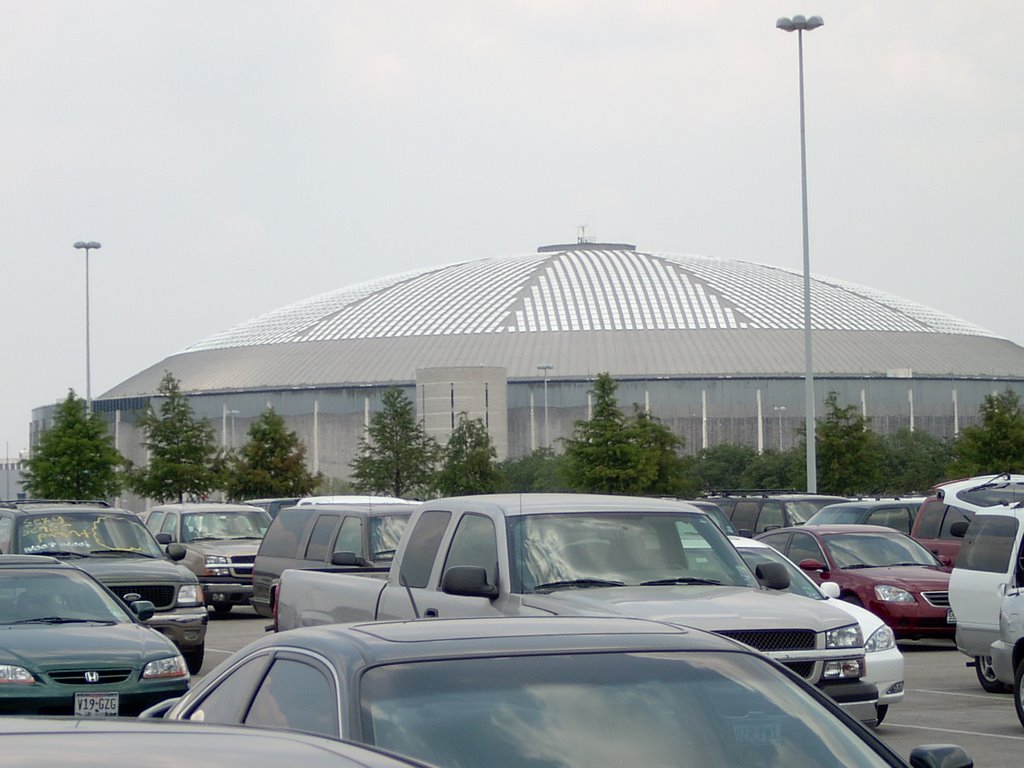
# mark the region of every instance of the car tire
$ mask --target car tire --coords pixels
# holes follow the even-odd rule
[[[888,711],[889,705],[876,704],[876,727],[882,723],[886,716]]]
[[[975,656],[975,669],[977,677],[979,683],[986,692],[993,693],[1009,693],[1011,688],[996,678],[992,663],[991,657],[983,656]]]
[[[1024,726],[1024,678],[1024,658],[1016,666],[1014,678],[1014,703],[1017,716],[1022,726]]]
[[[189,673],[195,675],[199,673],[203,665],[205,652],[205,644],[188,651],[183,651],[182,654],[185,660]]]

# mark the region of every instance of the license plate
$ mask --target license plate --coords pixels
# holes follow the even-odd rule
[[[75,697],[75,717],[117,717],[119,712],[119,694],[115,692],[76,692]]]
[[[956,618],[952,608],[947,608],[946,622],[949,624],[956,624]]]

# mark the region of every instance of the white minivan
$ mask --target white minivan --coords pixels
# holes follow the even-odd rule
[[[1001,692],[1011,689],[1013,680],[1011,669],[1008,680],[1005,671],[999,672],[992,663],[992,645],[1000,639],[999,615],[1001,602],[1008,592],[1024,587],[1024,569],[1022,545],[1024,534],[1024,501],[1014,505],[977,512],[969,526],[958,522],[965,530],[957,561],[949,582],[949,600],[956,617],[956,644],[961,652],[974,659],[978,681],[987,692]]]

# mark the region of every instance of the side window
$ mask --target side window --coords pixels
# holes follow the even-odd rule
[[[787,532],[778,534],[762,536],[758,540],[772,547],[781,553],[786,554],[791,534]]]
[[[244,721],[247,725],[303,731],[333,737],[339,737],[338,718],[339,707],[333,682],[319,666],[295,659],[279,657],[275,659],[255,696]]]
[[[331,537],[338,522],[339,515],[319,515],[311,532],[304,556],[306,560],[313,560],[322,562],[326,561]]]
[[[824,563],[828,563],[814,537],[804,533],[796,532],[793,536],[788,553],[788,557],[795,563],[799,565],[801,561],[809,559]]]
[[[488,584],[497,585],[497,548],[495,526],[490,518],[475,514],[466,514],[459,522],[453,537],[444,566],[445,571],[454,566],[470,565],[484,568],[487,573]]]
[[[774,501],[765,501],[762,505],[756,522],[755,533],[758,533],[777,528],[785,527],[786,523],[782,503]]]
[[[145,525],[150,531],[157,532],[160,530],[160,526],[166,512],[160,511],[152,511],[146,519]]]
[[[269,659],[268,655],[264,654],[248,660],[233,670],[210,691],[186,716],[189,720],[213,723],[236,724],[241,723],[245,707],[260,681]]]
[[[965,536],[957,557],[957,567],[969,570],[997,573],[1009,573],[1011,557],[1016,539],[1018,524],[1014,517],[999,515],[981,515],[974,520]]]
[[[970,523],[974,516],[973,512],[966,511],[951,505],[948,508],[940,530],[939,538],[944,539],[951,539],[955,538],[950,531],[952,524],[958,522],[965,522]]]
[[[11,554],[11,535],[13,528],[13,518],[8,515],[0,516],[0,554]]]
[[[307,508],[297,508],[288,510],[282,510],[275,518],[269,527],[259,547],[259,555],[269,557],[296,558],[298,546],[312,511]]]
[[[418,519],[416,526],[410,533],[403,555],[400,576],[401,581],[404,585],[421,588],[426,586],[442,539],[451,516],[450,511],[424,511]]]
[[[920,519],[917,525],[916,537],[926,539],[938,539],[946,506],[944,502],[938,501],[929,501],[924,504],[918,514]]]
[[[894,529],[906,534],[909,534],[911,519],[909,510],[904,507],[881,507],[872,510],[865,522],[868,524],[886,526]]]
[[[733,511],[731,518],[734,526],[738,529],[743,529],[752,530],[754,518],[759,502],[755,501],[738,501]]]
[[[169,533],[174,541],[178,541],[177,522],[178,517],[177,513],[168,513],[163,521],[160,530],[161,533]]]
[[[364,557],[363,534],[363,520],[357,516],[346,516],[343,521],[333,548],[333,552],[351,552]]]

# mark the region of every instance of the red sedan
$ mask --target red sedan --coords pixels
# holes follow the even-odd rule
[[[785,554],[818,583],[833,581],[839,585],[843,599],[871,610],[890,626],[898,639],[939,638],[953,639],[955,633],[955,620],[949,608],[948,591],[950,572],[931,552],[909,536],[883,526],[839,524],[782,528],[755,537]]]

